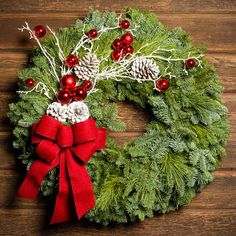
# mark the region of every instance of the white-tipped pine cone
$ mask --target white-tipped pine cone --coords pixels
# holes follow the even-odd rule
[[[86,104],[78,101],[79,102],[72,102],[68,107],[68,122],[72,123],[70,124],[74,124],[87,120],[89,117],[89,110]]]
[[[131,67],[131,72],[132,76],[138,80],[138,82],[141,82],[145,80],[152,80],[157,77],[160,71],[159,68],[153,60],[144,57],[140,57],[135,60],[134,61]]]
[[[54,102],[48,106],[46,113],[46,114],[51,116],[61,122],[68,122],[72,124],[78,123],[84,121],[88,119],[90,115],[89,112],[89,110],[86,104],[82,102],[76,101],[78,102],[72,102],[72,103],[67,105],[63,105],[57,102]]]
[[[91,77],[98,71],[99,65],[99,61],[96,56],[95,54],[87,54],[79,60],[78,64],[74,69],[74,71],[78,78],[82,80],[87,80]]]
[[[62,122],[66,122],[67,120],[68,115],[67,114],[67,105],[63,105],[57,102],[53,102],[53,103],[49,105],[47,109],[46,114],[51,116],[58,120],[58,121]]]

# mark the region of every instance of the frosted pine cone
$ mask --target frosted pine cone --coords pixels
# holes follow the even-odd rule
[[[89,110],[86,104],[82,102],[72,102],[71,104],[67,105],[61,105],[61,104],[57,102],[54,102],[48,106],[46,113],[47,115],[51,116],[61,122],[67,122],[73,124],[81,122],[87,120],[89,117]]]
[[[82,102],[76,101],[78,102],[72,102],[68,107],[68,122],[72,123],[70,124],[74,124],[87,120],[89,117],[89,110],[86,104]]]
[[[131,72],[132,76],[136,78],[139,81],[137,82],[141,82],[145,80],[152,80],[157,77],[160,71],[159,68],[153,60],[143,57],[138,57],[133,63],[131,67]]]
[[[61,105],[61,104],[57,102],[54,102],[48,106],[46,113],[61,122],[66,122],[67,120],[68,115],[67,114],[67,105]]]
[[[95,54],[87,54],[79,60],[78,65],[74,68],[75,73],[79,79],[83,80],[87,80],[95,74],[98,70],[99,65],[99,61],[96,56]]]

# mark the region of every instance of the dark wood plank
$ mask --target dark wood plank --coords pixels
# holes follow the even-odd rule
[[[191,209],[218,209],[222,208],[227,209],[236,209],[236,171],[219,170],[215,172],[215,177],[214,181],[209,184],[201,193],[198,193],[194,199],[186,208]],[[36,201],[29,200],[25,199],[21,199],[17,197],[17,190],[22,182],[24,178],[24,173],[14,170],[0,170],[0,186],[1,190],[0,195],[0,208],[25,208],[23,209],[33,208],[37,209],[45,207],[45,199],[40,196]]]
[[[142,10],[148,10],[157,12],[180,13],[184,12],[189,13],[201,12],[202,13],[210,13],[215,12],[219,13],[224,12],[233,12],[236,7],[235,1],[231,0],[211,0],[205,1],[197,0],[193,2],[191,1],[184,1],[178,0],[172,1],[158,0],[160,1],[150,0],[145,0],[127,1],[121,0],[117,2],[111,2],[107,0],[103,1],[99,0],[93,1],[85,0],[83,1],[79,0],[69,1],[71,0],[58,1],[54,1],[46,0],[42,1],[38,0],[31,1],[25,0],[21,1],[15,0],[9,1],[2,1],[0,5],[1,9],[1,12],[24,12],[29,13],[42,11],[47,12],[78,12],[78,11],[86,13],[90,7],[95,9],[106,10],[112,10],[121,11],[125,7],[129,7],[138,8]]]
[[[12,144],[13,138],[10,132],[0,132],[0,170],[12,170],[19,169],[19,168],[23,169],[23,167],[20,162],[17,158],[18,155],[16,151],[13,149]],[[236,151],[236,133],[231,132],[228,139],[228,143],[226,148],[227,154],[223,159],[222,157],[222,164],[220,170],[236,170],[236,157],[235,159]],[[118,144],[122,145],[126,142],[127,142],[134,138],[142,135],[143,131],[138,131],[134,132],[128,131],[130,132],[124,132],[120,133],[114,132],[109,132],[108,135],[114,138]]]
[[[54,235],[64,235],[69,233],[70,235],[75,234],[90,236],[114,235],[119,236],[128,235],[132,236],[135,235],[142,236],[147,234],[151,236],[162,235],[172,235],[176,236],[181,235],[186,235],[231,236],[236,232],[236,213],[235,209],[213,209],[209,210],[199,209],[190,210],[182,209],[177,212],[172,212],[165,215],[155,217],[150,219],[146,219],[144,222],[127,225],[113,225],[106,227],[95,225],[91,223],[73,222],[56,225],[52,226],[48,226],[44,217],[48,217],[43,209],[2,209],[0,212],[1,216],[0,225],[4,232],[5,235]],[[12,222],[17,222],[13,226]]]
[[[2,62],[0,65],[0,91],[12,91],[17,89],[17,79],[18,81],[17,75],[19,71],[27,66],[27,62],[30,54],[30,50],[14,51],[8,51],[4,50],[0,52],[0,61]],[[211,53],[206,55],[209,60],[209,62],[213,64],[216,68],[218,73],[221,78],[221,82],[225,89],[225,92],[236,92],[236,54]]]
[[[217,51],[230,52],[235,51],[236,33],[235,29],[236,19],[236,14],[221,14],[220,17],[218,15],[198,14],[162,14],[158,14],[160,20],[168,27],[172,28],[177,26],[181,26],[185,30],[191,35],[194,43],[203,44],[211,51]],[[44,13],[25,14],[15,14],[7,13],[0,16],[1,34],[5,36],[0,38],[0,49],[31,48],[33,41],[29,42],[27,34],[23,34],[16,29],[26,20],[33,26],[37,24],[47,24],[54,28],[69,26],[79,17],[84,17],[84,13],[78,12],[78,15],[74,13],[50,13],[50,17],[48,14]]]
[[[127,130],[125,131],[142,131],[145,129],[146,125],[150,119],[150,115],[149,117],[148,113],[141,109],[136,107],[132,104],[128,104],[119,103],[118,105],[119,113],[118,117],[123,120],[127,123]],[[8,118],[6,117],[6,113],[8,110],[8,105],[9,103],[14,101],[15,100],[14,96],[16,96],[14,92],[8,93],[10,92],[1,92],[0,95],[1,102],[0,105],[0,131],[7,131],[10,129],[9,122]],[[225,104],[229,110],[229,114],[228,116],[231,127],[231,132],[236,132],[236,124],[235,120],[236,114],[236,93],[225,93],[221,96]]]

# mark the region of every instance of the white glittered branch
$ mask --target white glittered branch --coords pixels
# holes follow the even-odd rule
[[[28,23],[26,22],[25,21],[25,25],[21,26],[23,27],[18,29],[22,32],[25,30],[29,31],[30,39],[34,39],[36,41],[42,52],[48,61],[50,65],[52,71],[52,75],[59,81],[59,78],[56,71],[56,65],[54,57],[50,55],[50,54],[44,46],[42,46],[42,45],[38,39],[35,35],[32,29],[30,28]]]
[[[121,81],[125,79],[133,80],[139,83],[144,83],[142,82],[150,81],[154,83],[154,89],[155,87],[155,82],[163,77],[168,76],[170,80],[171,78],[176,76],[169,72],[167,72],[172,62],[178,61],[182,61],[184,66],[183,71],[188,75],[188,71],[186,68],[185,61],[191,58],[197,61],[197,66],[202,67],[201,62],[202,64],[201,58],[205,55],[201,54],[196,56],[189,53],[187,58],[178,58],[173,57],[173,52],[175,52],[175,49],[169,49],[158,47],[154,50],[148,55],[143,55],[142,50],[146,48],[157,42],[153,41],[155,42],[148,43],[144,45],[138,50],[130,56],[126,56],[123,58],[105,67],[102,71],[98,71],[98,72],[94,77],[93,83],[93,87],[89,93],[93,93],[97,91],[96,86],[97,81],[102,80],[106,80],[111,79],[117,81]],[[164,61],[167,63],[162,74],[160,74],[154,78],[149,77],[144,79],[137,78],[131,74],[131,67],[134,61],[140,58],[149,59]],[[163,56],[162,53],[163,52],[171,54],[167,57]],[[102,62],[107,60],[107,58],[102,58],[100,61],[100,66]]]
[[[20,90],[16,92],[19,93],[28,94],[34,91],[36,92],[44,95],[51,100],[54,100],[50,97],[49,92],[49,90],[47,86],[42,82],[38,82],[35,86],[35,87],[29,90],[24,91]]]
[[[82,30],[83,34],[79,41],[76,45],[73,51],[72,50],[72,54],[75,54],[78,50],[82,48],[90,53],[94,52],[93,47],[94,47],[94,43],[92,42],[99,40],[101,36],[105,33],[113,30],[120,29],[120,25],[119,24],[122,17],[122,15],[120,15],[120,16],[116,18],[116,26],[112,27],[106,27],[102,26],[102,28],[98,30],[98,35],[97,37],[93,39],[89,39],[87,34],[85,32],[86,23],[83,23],[83,28]],[[135,33],[134,33],[137,29],[139,27],[134,27],[136,28],[132,28],[126,29],[126,32],[130,32],[131,33],[135,36]],[[89,45],[86,45],[87,44]]]

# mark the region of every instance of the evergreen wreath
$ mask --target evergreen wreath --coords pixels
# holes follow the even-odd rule
[[[179,28],[171,30],[165,28],[152,13],[142,13],[138,10],[128,8],[119,16],[112,12],[91,11],[84,20],[78,19],[72,27],[59,29],[56,33],[47,25],[47,30],[51,34],[42,42],[39,38],[45,35],[46,29],[40,25],[31,30],[27,22],[20,30],[29,32],[31,38],[38,42],[38,46],[34,48],[29,67],[19,72],[19,100],[9,105],[10,109],[8,115],[14,127],[15,140],[13,144],[20,152],[19,158],[28,170],[37,158],[34,147],[29,143],[32,124],[39,121],[45,113],[65,124],[74,124],[85,121],[90,116],[94,118],[98,127],[104,127],[112,131],[125,131],[125,122],[116,119],[118,101],[130,101],[140,107],[149,109],[152,114],[152,121],[148,124],[146,133],[122,146],[118,145],[111,137],[107,137],[105,149],[95,153],[86,166],[92,181],[97,205],[84,216],[91,221],[104,224],[112,222],[126,223],[153,216],[154,212],[163,213],[175,210],[191,201],[213,178],[213,172],[220,164],[220,157],[224,155],[228,129],[226,107],[221,103],[220,96],[223,90],[213,66],[209,64],[203,54],[206,50],[199,46],[194,46],[185,31]],[[40,187],[42,194],[46,196],[58,191],[58,168],[56,167],[47,174]]]

